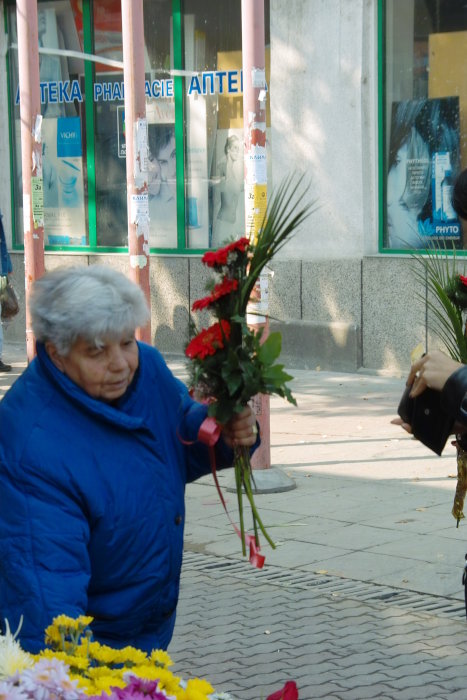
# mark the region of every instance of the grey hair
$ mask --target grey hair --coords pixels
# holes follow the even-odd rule
[[[149,318],[149,311],[143,291],[122,273],[109,267],[98,265],[86,267],[59,268],[46,274],[34,283],[29,304],[33,332],[37,340],[44,343],[49,341],[53,343],[60,355],[66,356],[79,337],[97,346],[101,345],[106,338],[119,339],[124,333],[133,333],[137,327],[145,325]]]

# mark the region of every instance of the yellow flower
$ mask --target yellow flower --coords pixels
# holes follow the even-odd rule
[[[71,631],[77,631],[82,630],[89,626],[93,620],[93,617],[87,616],[82,615],[77,618],[72,618],[66,615],[59,615],[54,618],[51,627],[60,628],[66,628]]]
[[[88,694],[93,694],[89,690],[90,686],[91,688],[93,683],[82,675],[71,672],[69,674],[71,680],[77,681],[77,686],[84,692]]]
[[[74,651],[75,656],[88,658],[89,654],[89,650],[90,644],[87,640],[81,640],[81,642],[76,648]]]
[[[161,687],[165,689],[169,694],[173,694],[176,689],[179,688],[180,678],[175,676],[167,669],[148,664],[146,665],[141,665],[130,669],[126,669],[124,677],[128,680],[129,675],[148,680],[159,680]]]
[[[89,645],[84,644],[84,648],[86,648],[91,658],[96,660],[100,664],[110,665],[118,662],[117,660],[119,656],[119,649],[114,649],[106,645],[103,645],[97,642],[90,642]]]
[[[95,666],[88,669],[88,677],[93,680],[103,677],[107,676],[116,679],[122,676],[124,670],[120,668],[116,669],[105,666]]]
[[[163,650],[158,649],[152,651],[150,655],[150,660],[154,663],[159,666],[166,667],[172,666],[173,662],[171,658],[167,652]]]
[[[60,660],[64,662],[69,667],[78,669],[82,670],[86,670],[88,665],[88,661],[86,658],[67,653],[63,651],[49,649],[45,649],[38,653],[40,654],[35,655],[35,660],[42,658],[55,658]]]
[[[61,642],[61,635],[57,627],[51,625],[45,629],[45,640],[46,644],[53,646],[54,645],[59,645]]]
[[[80,615],[77,619],[78,626],[79,626],[83,629],[90,626],[94,618],[92,616],[88,616]]]
[[[175,690],[171,692],[171,695],[175,696],[176,700],[187,700],[187,695],[185,689],[180,686],[178,686]]]
[[[171,673],[169,670],[155,667],[156,674],[160,681],[162,686],[166,689],[171,692],[180,686],[180,678]]]
[[[148,659],[147,654],[141,650],[130,646],[128,646],[119,650],[118,663],[123,663],[128,666],[137,665],[147,663]]]
[[[140,678],[148,680],[160,680],[160,675],[161,669],[149,664],[132,667],[131,669],[124,669],[125,674],[128,674]]]
[[[104,675],[94,679],[93,688],[94,688],[92,692],[87,694],[99,694],[102,692],[106,692],[110,694],[111,687],[118,687],[122,688],[125,687],[126,683],[123,679],[110,675]]]
[[[214,692],[214,689],[209,682],[203,679],[195,679],[197,678],[188,680],[186,687],[186,696],[187,700],[206,700],[207,696],[208,696]]]

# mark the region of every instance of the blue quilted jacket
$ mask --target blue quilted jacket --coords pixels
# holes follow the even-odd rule
[[[6,618],[13,631],[24,616],[20,639],[24,648],[34,653],[44,646],[44,630],[56,614],[92,615],[95,640],[117,647],[129,644],[145,649],[166,648],[172,636],[178,597],[183,544],[185,484],[210,471],[207,449],[195,440],[207,409],[190,398],[185,386],[174,377],[156,349],[139,343],[139,369],[131,387],[116,408],[92,398],[53,366],[42,346],[38,343],[38,355],[0,402],[0,622]],[[233,454],[222,441],[217,446],[219,465],[231,464]]]

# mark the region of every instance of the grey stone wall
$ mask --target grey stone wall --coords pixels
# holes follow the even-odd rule
[[[434,335],[427,332],[427,310],[424,300],[425,290],[413,271],[414,262],[408,257],[375,257],[360,259],[310,262],[301,260],[273,261],[269,287],[271,330],[281,330],[283,337],[283,362],[290,367],[353,372],[360,369],[384,371],[399,375],[405,374],[410,366],[410,351],[420,342],[431,347],[439,345]],[[153,342],[163,353],[182,355],[189,336],[191,306],[196,299],[204,295],[209,273],[198,258],[184,257],[154,257],[150,265],[152,325]],[[105,263],[129,274],[129,264],[127,255],[67,255],[46,253],[45,258],[47,270],[62,265]],[[23,257],[21,253],[11,252],[15,271],[13,281],[21,300],[21,314],[5,327],[5,339],[21,342],[25,337]],[[199,326],[210,324],[209,315],[198,314],[191,315]]]

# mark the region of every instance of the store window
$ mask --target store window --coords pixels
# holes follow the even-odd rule
[[[461,170],[467,167],[467,85],[465,67],[467,32],[467,14],[464,0],[388,0],[382,4],[383,30],[385,50],[385,92],[382,103],[383,139],[384,156],[382,160],[383,214],[382,249],[397,252],[425,248],[433,244],[463,249],[467,247],[466,234],[452,207],[451,196],[453,183]]]
[[[146,113],[148,126],[148,188],[150,224],[149,241],[152,252],[184,253],[203,250],[244,234],[242,63],[241,0],[222,2],[210,0],[144,0]],[[44,220],[45,246],[55,249],[127,250],[127,224],[124,95],[121,63],[123,58],[120,0],[59,0],[39,3],[39,44],[43,48],[92,53],[102,62],[92,62],[67,55],[41,54],[41,96],[43,120]],[[11,115],[14,126],[14,161],[15,243],[22,244],[21,173],[17,51],[10,50],[10,73]],[[13,1],[7,5],[9,38],[16,44],[16,10]],[[265,2],[266,46],[269,42],[269,1]],[[266,48],[266,78],[269,74],[269,52]],[[269,132],[270,118],[268,109],[267,124]]]
[[[187,247],[217,247],[227,240],[245,235],[242,69],[242,48],[241,3],[212,0],[184,0],[184,60],[187,71],[193,71],[193,77],[188,86],[186,102],[187,143],[186,154],[187,182]],[[266,80],[269,85],[269,2],[265,1]],[[266,121],[268,145],[270,128],[270,112],[268,99]]]
[[[85,95],[81,77],[84,71],[83,59],[40,53],[40,91],[42,108],[43,200],[43,215],[46,245],[59,245],[85,246],[88,242],[85,200],[86,160],[83,146],[85,122],[83,106]],[[79,52],[79,43],[70,2],[66,0],[41,3],[38,8],[38,33],[40,49],[45,47],[55,50],[66,48]],[[10,50],[10,91],[14,124],[13,133],[14,165],[13,189],[16,206],[16,243],[23,243],[22,187],[18,69],[18,53]],[[16,27],[16,11],[14,6],[9,8],[9,35],[11,43],[17,44]]]
[[[171,52],[172,20],[172,0],[153,2],[147,0],[144,5],[144,23],[145,27],[144,50],[146,101],[146,114],[148,125],[148,191],[150,220],[149,241],[151,248],[177,249],[177,197],[175,131],[175,110]],[[125,247],[127,243],[127,225],[125,134],[123,71],[112,66],[97,64],[95,70],[94,90],[96,213],[96,238],[98,247]],[[93,3],[94,51],[96,55],[123,61],[120,0],[100,0]]]

